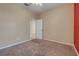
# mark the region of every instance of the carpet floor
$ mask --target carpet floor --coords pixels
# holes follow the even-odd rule
[[[0,50],[0,56],[77,56],[77,55],[73,47],[71,46],[65,45],[58,43],[46,40],[45,40],[33,39],[35,40],[28,41],[24,43],[14,46]]]

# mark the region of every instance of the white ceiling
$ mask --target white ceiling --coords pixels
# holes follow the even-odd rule
[[[55,7],[57,7],[63,4],[64,3],[43,3],[43,6],[39,6],[33,5],[27,6],[25,7],[34,13],[37,14],[39,14],[46,11],[54,8]]]

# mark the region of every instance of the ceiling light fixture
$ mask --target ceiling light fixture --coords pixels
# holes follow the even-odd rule
[[[24,5],[29,6],[33,5],[36,6],[43,6],[43,4],[41,3],[24,3]]]
[[[43,6],[43,4],[41,3],[31,3],[34,5],[39,6]]]

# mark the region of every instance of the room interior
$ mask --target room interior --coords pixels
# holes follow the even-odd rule
[[[0,56],[78,56],[79,54],[79,22],[78,18],[79,20],[78,14],[79,16],[79,4],[75,3],[77,4],[69,3],[0,3]]]

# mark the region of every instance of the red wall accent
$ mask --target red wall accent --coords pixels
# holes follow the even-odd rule
[[[74,4],[74,43],[76,48],[79,54],[79,3],[75,3],[77,4]]]

